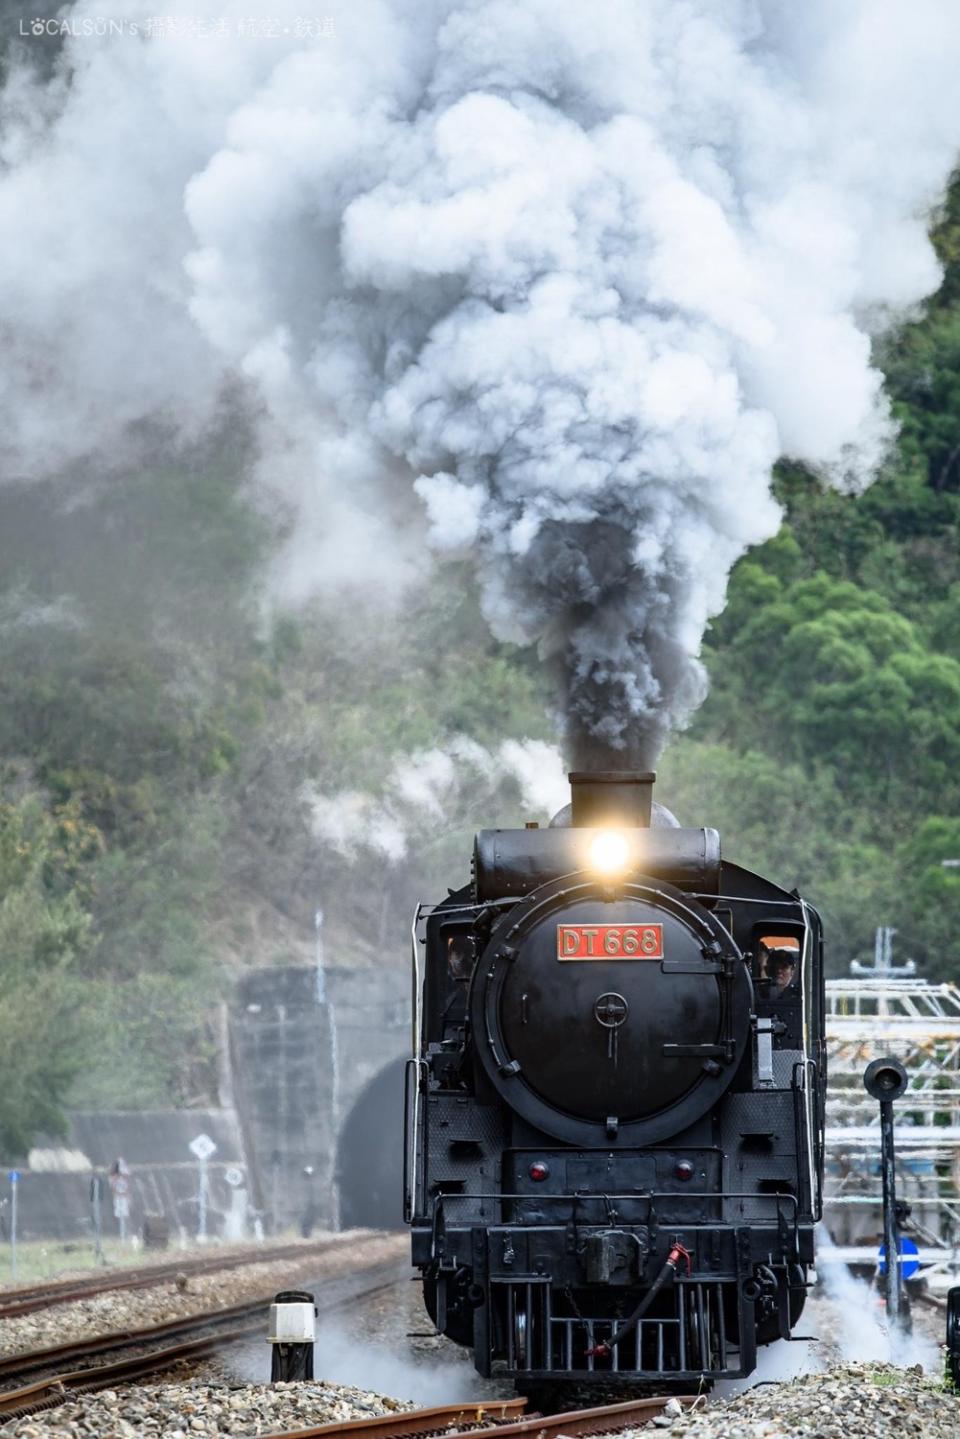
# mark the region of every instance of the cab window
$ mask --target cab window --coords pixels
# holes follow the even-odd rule
[[[754,978],[760,993],[770,1000],[790,997],[799,994],[801,949],[797,936],[774,933],[765,933],[758,936],[755,951]]]

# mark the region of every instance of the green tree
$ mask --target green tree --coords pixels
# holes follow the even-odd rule
[[[924,976],[933,979],[960,979],[957,926],[960,919],[960,818],[932,815],[923,818],[897,855],[898,870],[907,880],[901,890],[898,912],[901,940],[907,952],[920,960]]]
[[[37,1131],[57,1134],[63,1130],[63,1102],[82,1059],[76,1005],[76,964],[89,945],[90,923],[76,893],[77,840],[83,827],[74,814],[52,818],[33,796],[15,803],[0,803],[0,1149],[7,1158],[24,1152]]]

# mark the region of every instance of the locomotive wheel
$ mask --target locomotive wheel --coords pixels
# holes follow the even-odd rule
[[[527,1367],[528,1359],[528,1338],[529,1326],[528,1317],[526,1313],[518,1309],[514,1318],[514,1343],[517,1365],[521,1368]]]
[[[758,1345],[768,1344],[776,1341],[780,1336],[780,1332],[778,1316],[774,1313],[758,1321],[756,1329],[756,1341]],[[791,1332],[796,1325],[803,1311],[806,1300],[806,1294],[804,1290],[792,1287],[788,1292],[788,1305],[789,1323]]]
[[[960,1285],[948,1290],[946,1326],[947,1370],[950,1379],[955,1388],[960,1389]]]
[[[759,1303],[756,1309],[756,1342],[759,1346],[775,1342],[780,1337],[779,1316],[775,1313],[761,1317]],[[735,1344],[739,1342],[739,1308],[737,1292],[730,1287],[725,1294],[724,1315],[727,1333]],[[788,1314],[790,1330],[794,1329],[804,1309],[806,1301],[806,1289],[797,1284],[793,1284],[788,1287]],[[797,1273],[804,1272],[798,1267]]]
[[[473,1321],[474,1307],[466,1297],[466,1286],[458,1285],[456,1290],[448,1293],[448,1303],[445,1329],[441,1332],[454,1342],[464,1347],[472,1348],[474,1338],[474,1325]],[[437,1296],[435,1279],[425,1276],[423,1284],[424,1303],[432,1323],[437,1327]]]

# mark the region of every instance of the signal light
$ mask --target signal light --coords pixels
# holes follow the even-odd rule
[[[694,1166],[689,1160],[681,1160],[676,1164],[674,1172],[677,1180],[688,1181],[693,1177],[695,1170]]]
[[[544,1161],[534,1161],[529,1167],[529,1175],[532,1181],[541,1182],[547,1179],[550,1172],[549,1167]]]

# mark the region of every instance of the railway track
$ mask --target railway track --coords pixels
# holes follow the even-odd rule
[[[498,1433],[514,1429],[512,1421],[525,1418],[526,1398],[474,1403],[461,1401],[455,1404],[401,1411],[387,1415],[334,1423],[293,1431],[280,1431],[271,1439],[309,1439],[313,1436],[327,1436],[331,1439],[403,1439],[431,1439],[435,1436],[475,1435],[479,1431],[496,1428]]]
[[[499,1439],[572,1439],[585,1439],[589,1436],[614,1435],[644,1427],[661,1414],[669,1401],[666,1397],[635,1400],[601,1407],[546,1416],[526,1413],[527,1400],[523,1398],[477,1402],[461,1401],[453,1404],[395,1412],[386,1415],[272,1433],[272,1439],[475,1439],[478,1434],[490,1431]],[[686,1408],[697,1401],[691,1395],[677,1401]]]
[[[329,1254],[363,1237],[356,1232],[349,1236],[337,1235],[315,1244],[294,1243],[199,1259],[184,1258],[178,1261],[132,1268],[107,1274],[100,1272],[80,1279],[64,1280],[17,1290],[0,1292],[0,1320],[25,1315],[54,1304],[76,1301],[109,1292],[146,1288],[176,1279],[181,1275],[196,1276],[258,1264],[301,1258],[305,1260]]]
[[[275,1435],[273,1439],[430,1439],[434,1435],[446,1439],[472,1439],[480,1430],[495,1430],[496,1439],[584,1439],[588,1436],[613,1435],[645,1426],[662,1413],[670,1401],[668,1396],[633,1400],[585,1410],[570,1411],[553,1415],[521,1414],[527,1399],[406,1411],[388,1416],[288,1431]],[[677,1401],[684,1408],[697,1402],[695,1396],[681,1396]]]
[[[266,1332],[270,1297],[264,1297],[228,1308],[205,1312],[141,1329],[130,1329],[43,1349],[0,1358],[0,1386],[13,1386],[0,1388],[0,1421],[57,1406],[73,1394],[87,1393],[161,1373],[188,1364],[226,1346],[256,1338]],[[392,1288],[397,1281],[394,1266],[381,1267],[328,1284],[318,1303],[318,1312],[326,1317]],[[106,1355],[122,1355],[106,1363],[96,1362]]]

